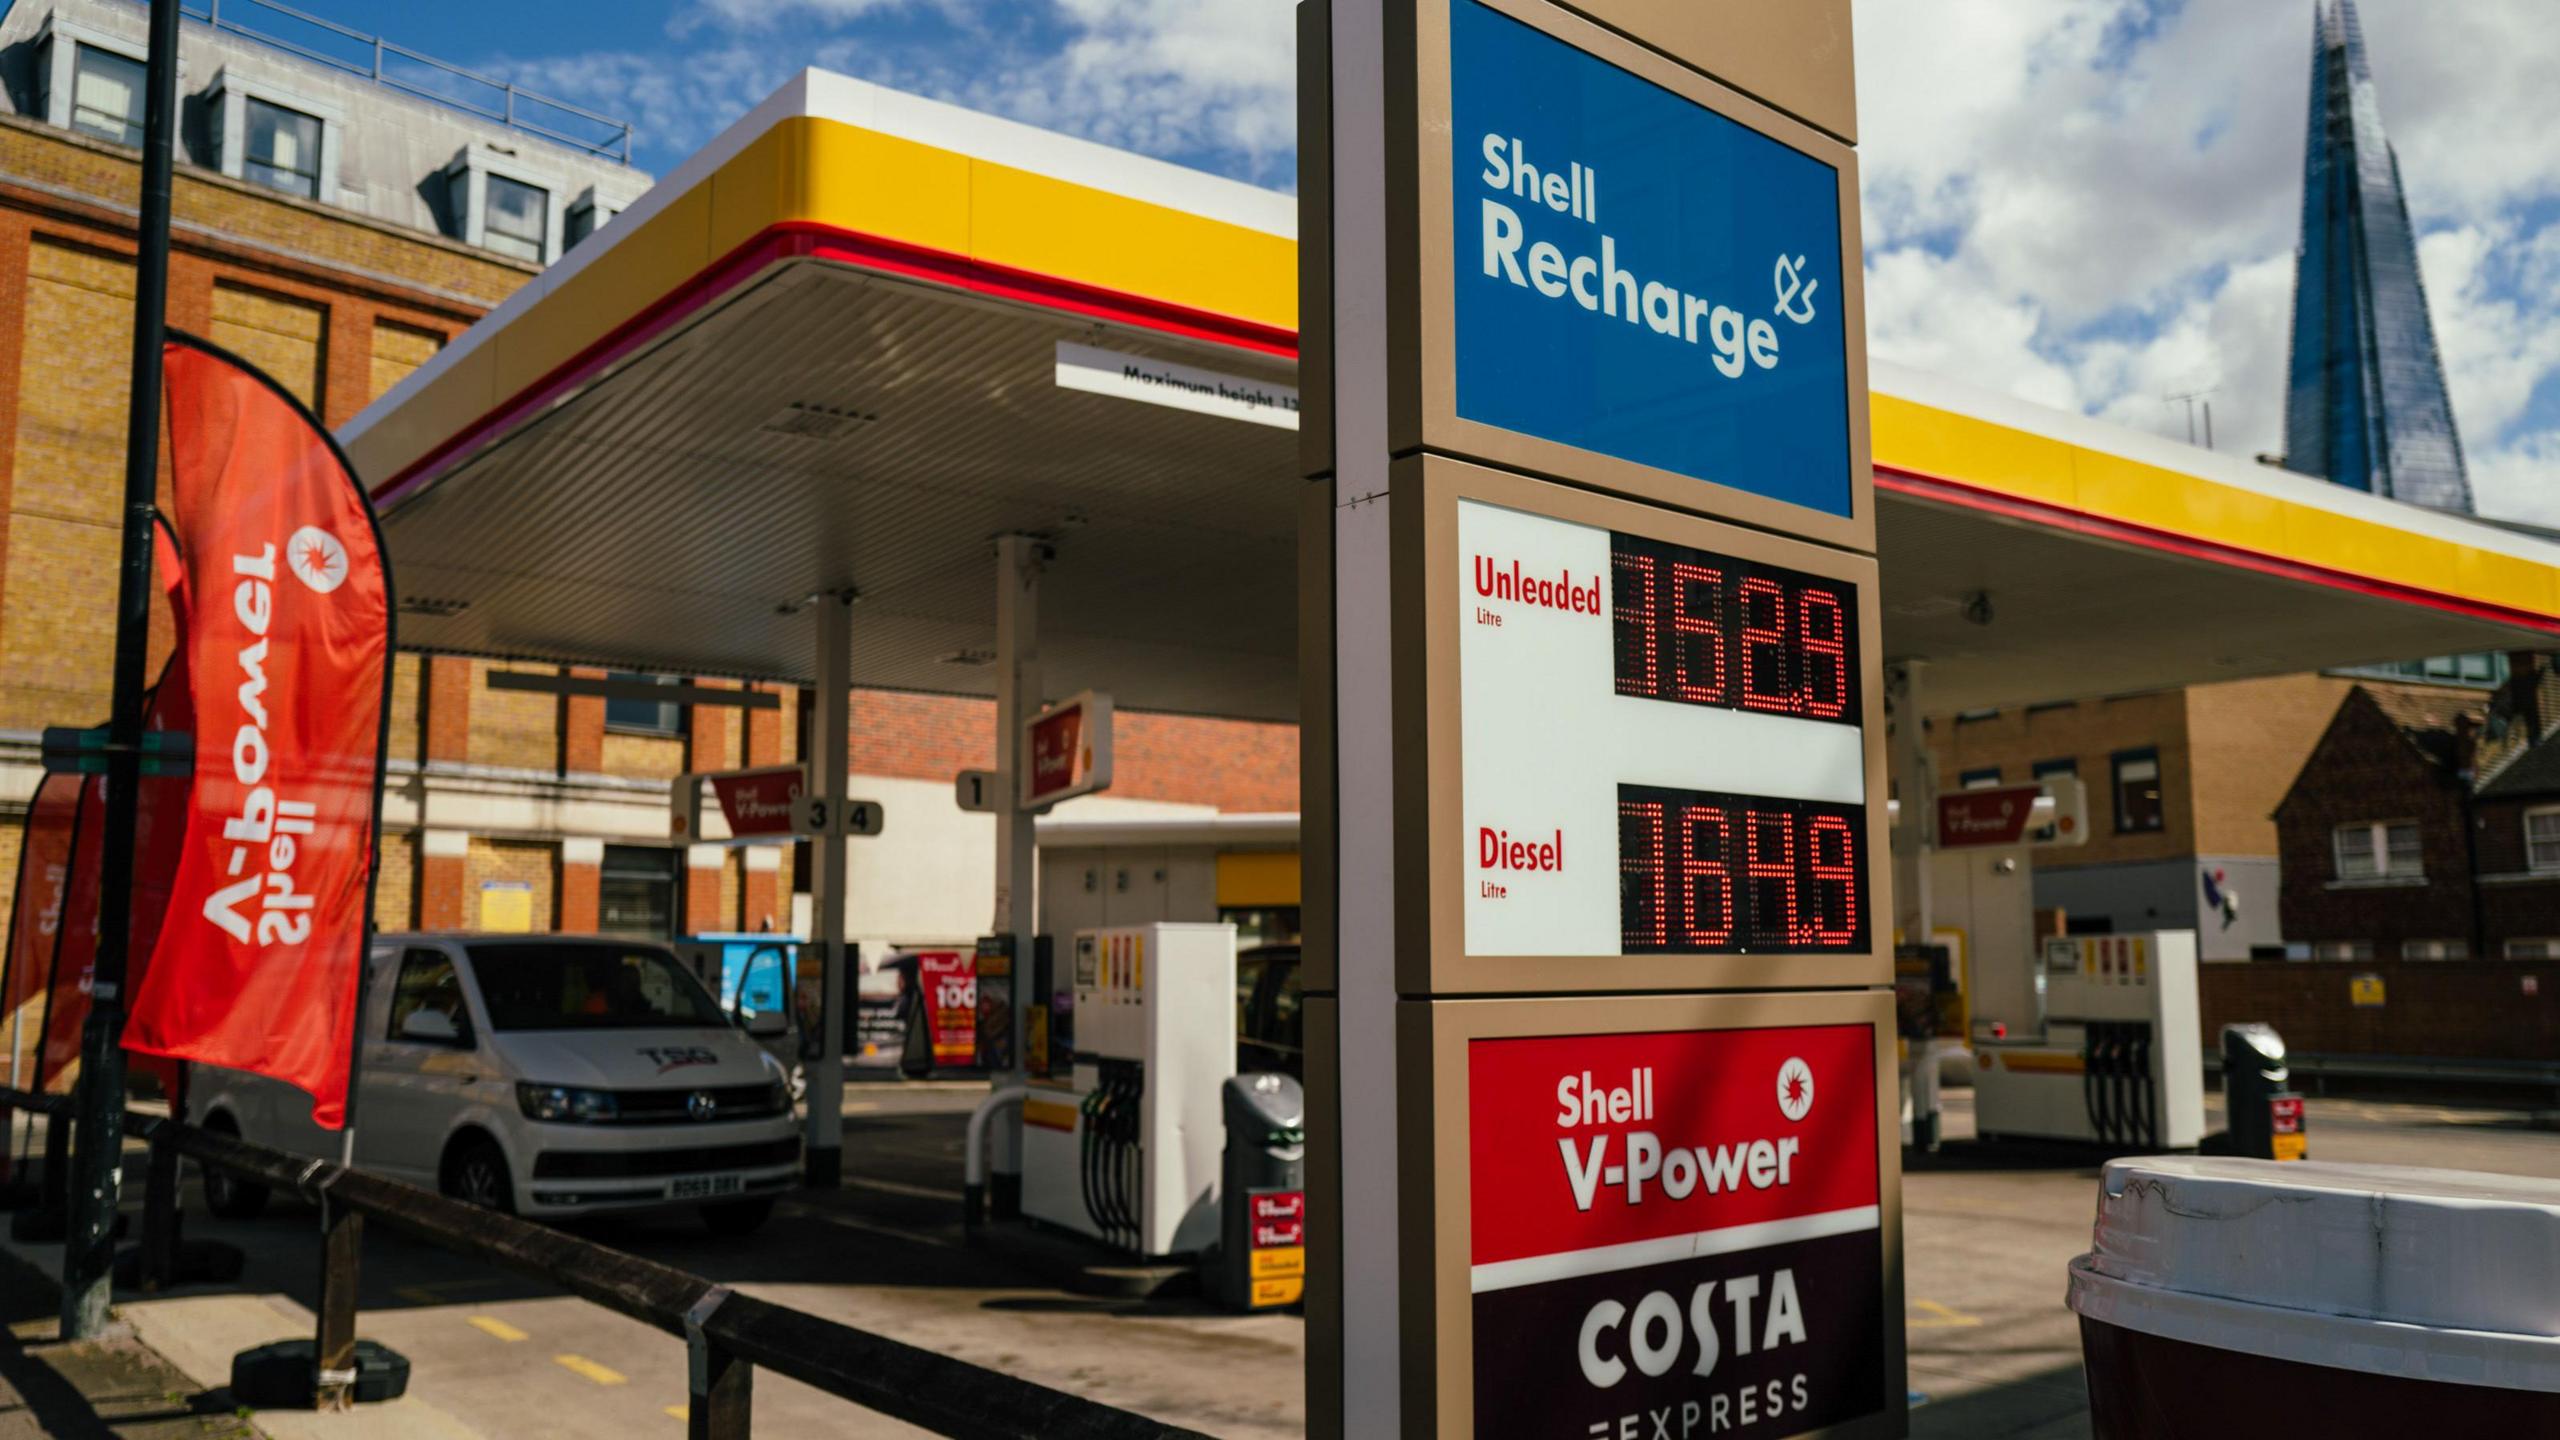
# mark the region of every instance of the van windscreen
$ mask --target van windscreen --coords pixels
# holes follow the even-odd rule
[[[472,945],[469,952],[493,1029],[500,1031],[693,1027],[725,1027],[728,1022],[713,999],[667,952],[649,947],[514,942]]]

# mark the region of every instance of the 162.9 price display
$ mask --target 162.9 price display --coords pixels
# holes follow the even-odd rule
[[[1866,807],[1757,795],[1622,784],[1619,788],[1621,932],[1624,953],[1813,953],[1862,951],[1870,943],[1865,860],[1860,840]],[[1612,615],[1616,693],[1632,698],[1769,715],[1807,724],[1858,726],[1862,717],[1855,590],[1843,582],[1619,533],[1612,536]]]

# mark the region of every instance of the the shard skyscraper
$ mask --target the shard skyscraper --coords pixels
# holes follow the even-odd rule
[[[2423,287],[2395,156],[2384,133],[2354,0],[2316,0],[2302,223],[2292,324],[2286,415],[2286,465],[2293,470],[2415,504],[2469,513],[2474,506]]]

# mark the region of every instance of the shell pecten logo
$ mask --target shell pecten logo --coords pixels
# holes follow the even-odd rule
[[[350,561],[344,545],[335,535],[319,527],[306,525],[296,530],[289,538],[286,548],[286,563],[292,574],[316,594],[327,595],[344,583],[351,571]]]

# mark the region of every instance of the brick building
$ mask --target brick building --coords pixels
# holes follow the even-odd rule
[[[2062,912],[2073,930],[2091,932],[2193,928],[2207,961],[2280,955],[2287,938],[2279,898],[2276,807],[2345,696],[2360,685],[2374,694],[2477,698],[2502,670],[2488,657],[2465,657],[2369,672],[2305,674],[1932,718],[1931,753],[1941,788],[2026,783],[2053,773],[2077,775],[2089,794],[2089,840],[2081,847],[2038,851],[2035,863],[2035,906]],[[2229,924],[2204,902],[2206,875],[2238,902]]]
[[[584,149],[374,80],[362,58],[337,67],[233,31],[184,24],[170,319],[264,366],[333,426],[343,423],[648,187],[650,177],[623,164],[628,134],[609,122]],[[0,411],[0,807],[0,822],[21,815],[38,776],[36,734],[44,725],[96,723],[105,717],[128,373],[145,10],[126,0],[61,0],[12,8],[0,28]],[[601,700],[490,689],[492,672],[529,667],[406,653],[396,659],[380,914],[384,926],[683,931],[794,923],[790,852],[671,845],[666,781],[679,772],[795,759],[805,696],[784,688],[770,710]],[[856,790],[897,812],[896,844],[857,845],[849,900],[856,934],[875,940],[957,940],[987,927],[993,855],[992,818],[955,812],[953,772],[993,762],[993,706],[979,699],[863,692],[854,697]],[[1114,792],[1074,803],[1086,813],[1295,809],[1298,735],[1291,727],[1124,713]],[[0,887],[16,875],[17,825],[0,823]],[[570,123],[519,93],[518,107],[556,129]]]
[[[2378,692],[2359,686],[2349,691],[2274,813],[2282,846],[2282,917],[2295,951],[2316,960],[2452,960],[2495,951],[2481,944],[2481,917],[2475,904],[2470,788],[2474,740],[2487,709],[2486,696]]]
[[[2518,655],[2510,679],[2493,694],[2423,696],[2359,687],[2344,700],[2278,808],[2288,954],[2309,964],[2220,967],[2206,972],[2202,999],[2208,1030],[2229,1019],[2274,1022],[2293,1048],[2314,1055],[2547,1064],[2560,1054],[2560,869],[2560,684],[2547,657]]]

